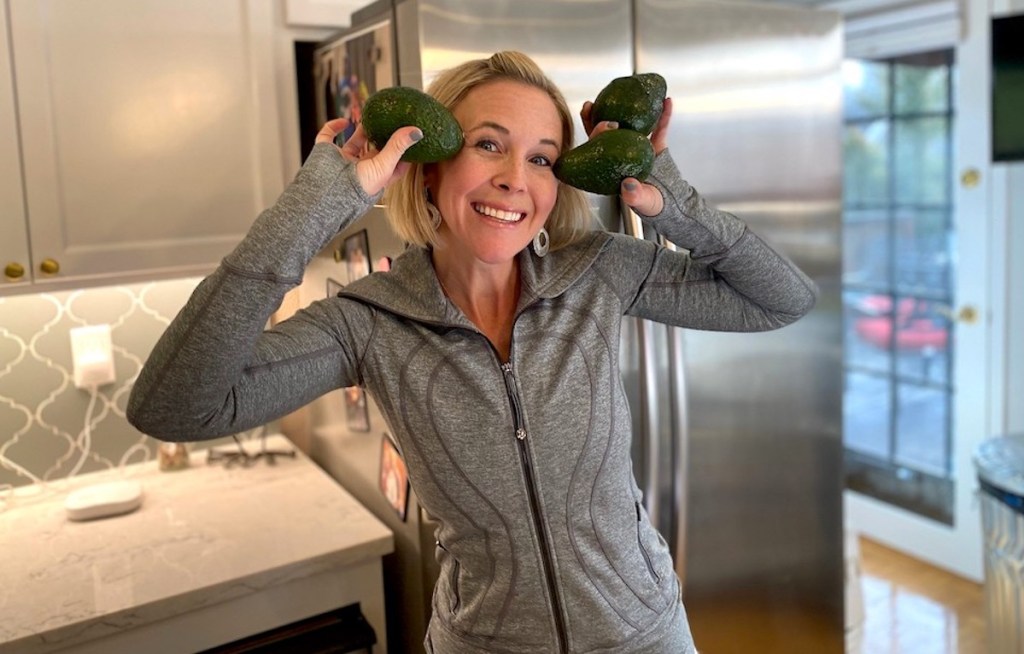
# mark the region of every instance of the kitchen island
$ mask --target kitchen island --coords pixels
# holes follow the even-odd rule
[[[386,652],[381,557],[393,551],[392,532],[282,436],[268,438],[267,449],[296,451],[293,457],[260,458],[248,465],[207,462],[207,451],[192,452],[188,469],[163,473],[153,461],[55,482],[45,487],[23,487],[6,496],[0,518],[0,654],[193,653],[356,603],[378,636],[375,652]],[[64,505],[68,493],[89,483],[130,478],[141,483],[145,497],[140,508],[129,514],[82,522],[68,521]],[[249,442],[250,452],[260,451],[258,442]]]

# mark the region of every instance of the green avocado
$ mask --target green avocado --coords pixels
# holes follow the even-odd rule
[[[554,163],[553,171],[557,179],[576,188],[592,193],[603,195],[618,195],[623,179],[633,177],[641,181],[645,180],[652,169],[655,157],[653,146],[647,136],[631,129],[620,128],[602,132],[581,145],[566,152]]]
[[[666,80],[658,73],[643,73],[630,76],[613,79],[595,98],[591,111],[591,120],[594,125],[602,121],[617,121],[620,128],[630,129],[646,135],[651,133],[661,116],[667,91]]]
[[[382,89],[369,97],[363,107],[361,123],[370,142],[378,149],[382,149],[394,132],[401,127],[414,125],[420,128],[424,135],[422,139],[404,152],[402,161],[421,163],[435,162],[451,158],[460,150],[463,144],[463,133],[461,127],[449,110],[430,95],[410,87],[395,86]]]

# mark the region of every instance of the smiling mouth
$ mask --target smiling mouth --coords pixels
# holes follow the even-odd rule
[[[473,204],[472,207],[476,212],[494,219],[507,223],[513,223],[518,222],[525,218],[525,213],[502,210],[480,204]]]

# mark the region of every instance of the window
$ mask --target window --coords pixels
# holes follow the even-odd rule
[[[954,286],[952,180],[952,153],[954,61],[950,50],[875,60],[844,61],[844,113],[843,288],[845,345],[844,430],[847,487],[945,523],[952,524],[952,373],[953,347],[951,313]]]

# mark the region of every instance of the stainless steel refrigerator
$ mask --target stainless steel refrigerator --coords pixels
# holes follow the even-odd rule
[[[622,374],[635,421],[634,468],[650,515],[672,548],[698,650],[705,654],[751,651],[824,654],[843,651],[843,548],[841,494],[841,331],[840,308],[841,22],[835,13],[774,5],[695,0],[383,0],[353,14],[352,28],[321,44],[314,54],[315,101],[320,122],[336,115],[358,115],[361,96],[392,84],[425,88],[439,70],[507,48],[530,54],[560,87],[574,110],[616,76],[655,71],[665,76],[675,106],[669,147],[684,176],[711,202],[744,218],[755,232],[795,260],[818,284],[822,293],[815,311],[792,326],[765,334],[729,334],[683,330],[626,318],[622,347]],[[396,553],[385,561],[389,652],[421,652],[435,574],[433,524],[410,493],[404,516],[384,497],[379,478],[385,423],[371,402],[368,432],[351,428],[341,393],[321,398],[312,408],[313,457],[396,531]],[[389,234],[380,208],[339,236],[315,261],[305,281],[312,297],[323,294],[328,277],[344,284],[344,241],[366,229],[371,261],[399,254],[403,246]],[[654,239],[615,199],[592,197],[593,208],[605,228]]]

